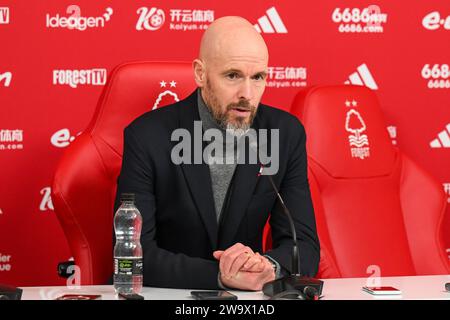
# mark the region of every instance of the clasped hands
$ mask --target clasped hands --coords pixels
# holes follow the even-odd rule
[[[264,284],[275,279],[275,272],[272,263],[265,257],[256,252],[256,253],[250,248],[240,243],[238,243],[225,250],[219,250],[212,252],[215,259],[219,260],[220,278],[223,285],[227,287],[236,289],[257,291],[261,290]]]

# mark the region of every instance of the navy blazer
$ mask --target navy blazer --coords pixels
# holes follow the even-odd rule
[[[171,160],[172,147],[179,142],[171,141],[171,133],[178,128],[186,128],[194,137],[194,121],[200,121],[197,103],[197,92],[174,104],[146,113],[134,120],[124,131],[124,146],[122,166],[118,181],[115,210],[119,207],[120,193],[135,193],[136,205],[143,217],[141,240],[143,251],[144,286],[183,288],[218,289],[219,264],[213,257],[214,250],[224,250],[238,242],[250,247],[256,252],[262,252],[262,238],[264,226],[270,214],[270,224],[272,229],[273,249],[264,253],[277,260],[285,272],[290,272],[291,264],[292,238],[290,227],[267,177],[259,174],[260,164],[237,164],[223,209],[220,223],[217,222],[208,164],[174,164]],[[314,276],[318,269],[320,249],[307,175],[307,158],[305,146],[306,135],[303,126],[295,116],[279,109],[260,104],[252,125],[254,129],[279,129],[279,169],[273,179],[294,219],[300,255],[302,275]]]

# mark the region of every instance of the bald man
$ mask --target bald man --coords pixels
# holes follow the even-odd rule
[[[264,40],[248,21],[239,17],[223,17],[213,22],[202,37],[198,58],[193,61],[194,76],[198,89],[186,99],[172,105],[146,113],[132,122],[124,131],[124,147],[122,167],[118,182],[115,210],[119,207],[120,193],[134,193],[137,206],[143,217],[141,241],[143,249],[144,285],[149,286],[197,289],[232,288],[246,290],[261,290],[265,283],[290,273],[292,244],[290,227],[269,181],[262,171],[264,167],[260,162],[242,161],[239,144],[249,142],[244,138],[248,132],[278,132],[265,145],[273,153],[279,154],[273,179],[292,215],[295,225],[301,263],[301,274],[314,277],[318,269],[320,249],[308,182],[304,130],[297,118],[284,111],[260,103],[266,84],[269,54]],[[201,163],[173,159],[178,140],[174,142],[174,136],[182,136],[189,133],[192,149],[183,152],[194,157],[200,152]],[[272,229],[273,249],[262,253],[263,230],[268,218]],[[202,140],[200,150],[194,146],[198,125],[204,134],[215,135],[216,140]],[[204,151],[213,144],[223,147],[224,152],[217,152],[206,158]]]

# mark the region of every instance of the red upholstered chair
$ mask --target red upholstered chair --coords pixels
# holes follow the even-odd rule
[[[87,129],[68,147],[59,163],[54,177],[52,198],[57,216],[67,238],[76,264],[81,270],[81,285],[104,284],[112,274],[112,243],[113,235],[112,220],[117,178],[120,172],[123,147],[123,130],[131,121],[147,111],[183,99],[195,89],[191,63],[134,62],[121,65],[113,70],[100,98],[94,115]]]
[[[391,143],[376,96],[370,89],[360,86],[337,85],[313,87],[297,94],[290,111],[301,119],[307,133],[308,170],[321,247],[321,258],[318,277],[325,278],[354,277],[367,277],[368,273],[378,269],[383,276],[446,274],[450,273],[449,263],[445,253],[441,226],[446,205],[446,199],[440,184]]]

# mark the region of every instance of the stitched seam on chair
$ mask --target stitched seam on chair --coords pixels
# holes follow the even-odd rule
[[[436,225],[435,226],[435,232],[434,241],[436,245],[437,248],[440,248],[445,250],[445,248],[442,248],[439,237],[441,233],[441,228],[442,222],[444,218],[444,212],[446,207],[445,200],[444,198],[441,205],[441,207],[439,217],[439,218]],[[448,262],[442,250],[439,250],[439,256],[449,273],[450,271],[450,270]],[[407,160],[415,164],[411,159],[405,155],[403,155],[404,160],[403,161]],[[401,181],[404,177],[404,165],[402,165],[401,176]],[[420,274],[419,273],[413,259],[412,259],[414,266],[416,270],[416,274]],[[410,246],[409,241],[409,237],[408,240],[408,245]],[[406,225],[405,226],[405,230],[407,230]],[[400,182],[399,186],[399,188],[401,184]],[[402,206],[402,210],[403,212],[403,208]],[[421,169],[420,166],[419,169]],[[400,204],[402,203],[401,201]]]
[[[438,221],[436,225],[435,236],[435,241],[438,248],[444,249],[444,253],[446,248],[442,248],[440,238],[442,230],[442,223],[444,219],[444,217],[446,206],[445,197],[441,197],[443,198],[442,200],[440,213]],[[449,258],[442,252],[441,251],[439,255],[444,265],[450,274]],[[442,189],[441,192],[443,192]]]
[[[161,63],[181,64],[185,64],[188,62],[186,61],[136,61],[134,62],[130,62],[124,63],[118,66],[114,69],[112,71],[108,78],[108,79],[112,79],[115,74],[120,70],[131,65],[141,65],[151,63],[156,63],[154,64]],[[113,87],[108,81],[106,90],[104,93],[104,98],[101,105],[96,107],[100,108],[99,112],[97,116],[97,120],[101,118],[102,118],[103,115],[105,111],[103,107],[106,103],[110,96],[109,94]],[[99,121],[96,121],[93,126],[91,130],[92,133],[97,128],[98,122]]]
[[[376,179],[380,178],[389,177],[393,175],[395,171],[393,170],[384,175],[380,175],[363,177],[338,177],[334,176],[319,163],[313,156],[309,155],[308,154],[308,158],[324,171],[326,174],[334,179],[339,180],[349,180],[368,179]],[[397,153],[394,160],[393,169],[396,165],[397,160],[398,162],[398,158]]]
[[[321,193],[317,178],[312,170],[309,170],[310,173],[315,181],[316,186],[319,193],[318,197],[321,202],[321,206],[323,210],[323,216],[326,229],[327,234],[328,232],[328,237],[331,242],[331,239],[329,231],[329,227],[325,218],[325,214],[323,206],[321,197]],[[342,276],[341,271],[337,265],[335,252],[333,248],[327,248],[325,245],[326,252],[327,250],[330,255],[333,255],[329,257],[333,260],[332,261],[333,266],[339,275],[341,278]]]
[[[61,198],[64,202],[66,206],[69,210],[71,214],[72,220],[76,226],[88,248],[88,252],[90,261],[89,265],[90,273],[90,281],[92,284],[93,280],[93,275],[92,258],[92,254],[90,246],[87,240],[85,235],[82,231],[82,229],[75,218],[74,217],[73,211],[71,209],[67,204],[67,202],[65,198],[61,192],[60,191],[61,197]],[[104,160],[100,153],[91,133],[90,131],[89,133],[87,133],[91,139],[93,145],[95,149],[97,154],[101,160],[102,167],[105,172],[105,175],[108,176],[108,172],[104,162]],[[57,181],[55,181],[58,185],[59,185]]]
[[[88,263],[89,271],[89,279],[90,283],[93,283],[93,277],[92,258],[91,249],[86,237],[79,224],[75,217],[71,208],[68,204],[64,195],[62,192],[59,192],[61,199],[64,203],[64,204],[70,213],[70,216],[73,223],[76,227],[85,245],[87,246],[89,258],[89,265]],[[55,181],[59,188],[60,191],[62,189],[59,185],[58,181]]]
[[[104,109],[104,105],[109,101],[110,95],[113,85],[109,83],[108,84],[106,90],[103,95],[104,98],[100,106],[96,106],[100,108],[100,109],[96,120],[100,119],[102,118],[105,111]],[[129,62],[120,65],[112,71],[108,78],[108,79],[112,79],[117,72],[125,67],[132,65],[136,65],[143,64],[143,62]],[[97,120],[94,124],[91,131],[92,132],[96,130],[98,124]]]
[[[402,221],[408,246],[409,251],[409,255],[416,275],[418,274],[418,271],[416,263],[414,257],[412,253],[411,241],[408,230],[405,220],[405,209],[404,211],[401,195],[401,189],[402,181],[404,178],[404,158],[398,149],[397,150],[397,155],[399,160],[397,165],[400,167],[400,174],[398,186],[399,204],[400,205]]]
[[[304,97],[303,101],[306,101],[312,94],[314,92],[320,88],[322,87],[320,86],[314,86],[307,92],[305,97]],[[307,110],[303,108],[303,116],[305,124],[307,122],[307,118],[309,114],[308,113],[309,110]]]
[[[101,160],[102,167],[106,176],[107,176],[111,179],[108,174],[109,173],[106,165],[104,159],[99,151],[99,149],[95,140],[93,136],[90,133],[91,140],[93,145],[95,149],[97,154]],[[102,141],[104,141],[103,139]]]
[[[110,93],[112,89],[113,85],[111,84],[109,82],[105,92],[104,93],[104,98],[100,106],[98,106],[100,109],[96,120],[101,119],[104,113],[104,106],[109,98],[110,96],[109,92]],[[109,79],[112,79],[115,74],[120,70],[126,66],[137,64],[141,64],[138,62],[134,62],[136,63],[130,62],[132,63],[125,63],[119,66],[110,74]],[[92,128],[91,132],[95,131],[97,127],[98,123],[98,121],[96,121]]]
[[[122,155],[110,144],[104,139],[100,136],[96,136],[96,139],[100,140],[112,151],[117,155],[120,157],[122,157]]]
[[[113,71],[109,77],[112,78],[120,70],[125,67],[132,65],[137,65],[151,63],[163,63],[180,64],[184,64],[187,62],[179,61],[158,61],[152,62],[148,61],[150,62],[133,62],[125,63],[119,66]],[[105,99],[103,100],[101,105],[99,114],[97,115],[97,119],[99,119],[103,116],[104,112],[104,110],[103,106],[107,103],[107,99],[111,98],[109,94],[112,89],[112,85],[108,85],[108,86],[104,94]],[[96,135],[96,138],[102,141],[107,146],[116,154],[120,157],[122,157],[122,155],[112,146],[104,139],[99,136]],[[93,138],[93,133],[96,129],[98,124],[96,121],[94,125],[88,134]],[[107,169],[105,165],[105,171],[107,171]],[[102,161],[103,163],[103,158]]]
[[[406,234],[406,238],[408,241],[409,255],[411,256],[411,260],[412,262],[417,275],[419,274],[414,257],[413,258],[412,252],[411,243],[408,230],[405,223],[405,215],[404,213],[405,211],[403,207],[403,203],[400,197],[400,207],[402,211],[403,225],[405,229]],[[400,156],[400,152],[398,152],[399,156],[399,159],[401,156],[400,180],[398,185],[399,189],[398,191],[400,196],[400,193],[401,195],[401,190],[402,180],[404,179],[405,175],[405,167],[404,163],[406,159],[407,160],[405,156],[403,155]]]

